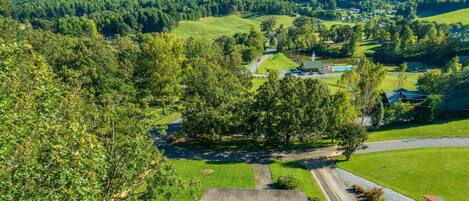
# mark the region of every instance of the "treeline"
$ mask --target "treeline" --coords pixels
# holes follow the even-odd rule
[[[131,33],[168,32],[176,26],[180,20],[196,20],[202,17],[211,16],[219,16],[228,14],[249,12],[261,14],[292,14],[299,6],[282,1],[266,0],[241,0],[223,1],[219,0],[201,1],[191,0],[187,1],[165,0],[161,1],[153,0],[142,1],[132,0],[122,0],[88,1],[74,0],[70,1],[60,0],[49,0],[45,1],[31,0],[23,0],[13,1],[13,4],[6,0],[5,7],[9,5],[8,14],[22,22],[27,22],[32,23],[33,27],[64,34],[68,34],[78,36],[83,34],[88,35],[95,34],[94,30],[107,36],[111,36],[117,34],[123,35]]]
[[[144,199],[175,199],[184,189],[190,194],[197,187],[196,183],[178,178],[170,164],[155,147],[149,131],[157,126],[155,121],[160,117],[160,108],[166,113],[181,104],[186,105],[186,114],[221,101],[233,101],[231,94],[247,95],[251,85],[250,76],[243,66],[243,50],[248,49],[258,53],[263,48],[262,43],[252,44],[261,40],[262,35],[254,31],[236,38],[245,42],[235,42],[230,46],[220,41],[190,40],[184,41],[169,34],[138,34],[132,37],[118,37],[112,40],[106,40],[90,37],[74,37],[55,34],[41,30],[35,30],[9,19],[0,19],[0,116],[1,145],[0,176],[0,200],[34,200],[41,199],[64,200],[83,199],[87,200]],[[199,100],[190,98],[195,93],[205,94],[209,102],[191,107],[191,101]],[[145,182],[148,186],[137,192],[138,184]],[[219,110],[221,105],[214,105],[215,110]],[[232,107],[228,104],[224,111]]]
[[[467,51],[467,45],[463,43],[458,42],[459,40],[452,35],[452,31],[459,28],[460,25],[456,25],[438,24],[433,22],[417,21],[410,21],[403,19],[396,18],[395,20],[374,19],[366,24],[365,30],[369,30],[365,34],[366,37],[378,40],[384,42],[383,46],[376,51],[374,58],[378,61],[386,63],[400,63],[403,61],[422,61],[430,65],[436,65],[440,66],[448,62],[450,58]]]
[[[465,0],[417,0],[417,10],[420,12],[425,11],[429,11],[446,12],[456,10],[458,9],[469,8],[469,1]]]

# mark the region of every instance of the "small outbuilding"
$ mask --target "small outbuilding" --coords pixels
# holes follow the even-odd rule
[[[308,201],[308,197],[304,193],[300,191],[288,190],[281,190],[259,189],[210,189],[205,192],[200,201]]]
[[[332,70],[332,66],[327,64],[325,64],[319,61],[305,61],[303,62],[302,62],[299,68],[301,70],[304,72],[309,73],[324,73],[329,72]]]

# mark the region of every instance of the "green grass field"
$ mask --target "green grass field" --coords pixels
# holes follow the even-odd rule
[[[304,168],[301,164],[291,161],[277,161],[270,164],[270,168],[272,176],[273,181],[276,182],[278,177],[283,176],[292,176],[299,180],[299,184],[297,190],[303,191],[309,197],[316,197],[321,199],[319,200],[324,200],[324,197],[321,192],[318,186],[314,180],[310,172]]]
[[[405,126],[401,126],[386,128],[382,130],[369,132],[369,136],[368,141],[379,141],[400,139],[419,138],[434,138],[452,136],[469,136],[469,119],[463,119],[465,120],[442,121],[427,125],[412,125],[406,124]]]
[[[382,45],[381,44],[374,42],[376,43],[370,42],[361,42],[360,45],[357,50],[354,56],[355,57],[360,57],[372,54],[376,51],[374,50]]]
[[[273,17],[277,18],[277,26],[280,26],[282,24],[286,27],[291,26],[296,17],[284,15],[226,15],[228,16],[216,17],[210,17],[202,18],[196,21],[181,21],[178,27],[171,32],[183,38],[195,37],[211,39],[217,38],[221,36],[231,36],[236,33],[243,32],[249,32],[253,28],[259,30],[261,22],[269,17]],[[348,24],[352,26],[354,25],[354,23],[335,21],[322,21],[328,27],[329,27],[335,24]]]
[[[210,188],[239,189],[255,189],[255,184],[254,171],[251,166],[245,163],[225,162],[206,161],[190,160],[173,160],[171,161],[175,168],[178,175],[184,178],[194,178],[200,182],[201,188],[198,194],[199,200],[203,193]]]
[[[286,71],[290,69],[298,68],[298,64],[294,62],[287,57],[282,53],[278,53],[262,62],[259,66],[257,70],[258,75],[259,74],[268,74],[268,70]]]
[[[383,82],[379,88],[380,89],[386,92],[389,92],[395,90],[397,85],[397,74],[387,74]],[[420,74],[407,74],[407,79],[404,84],[404,88],[411,90],[415,90],[416,88],[415,84],[417,79]],[[330,86],[332,91],[334,91],[340,89],[340,88],[337,84],[337,83],[340,79],[340,77],[331,77],[329,78],[322,78],[321,80],[325,82]]]
[[[422,195],[439,195],[446,199],[446,201],[461,201],[469,199],[469,148],[444,148],[440,149],[425,149],[405,150],[356,155],[348,162],[339,162],[338,167],[342,168],[352,173],[387,187],[411,197],[417,200],[423,200]]]
[[[295,17],[280,15],[268,15],[266,16],[248,15],[243,16],[239,15],[229,15],[221,17],[208,17],[195,21],[181,21],[179,25],[173,32],[177,35],[183,38],[196,37],[201,37],[205,38],[212,39],[222,36],[231,36],[236,33],[243,32],[249,32],[253,28],[259,30],[260,24],[263,20],[269,17],[277,17],[277,25],[283,24],[290,27]]]
[[[348,25],[352,27],[355,26],[356,23],[350,22],[334,21],[321,21],[326,27],[330,27],[334,25]]]
[[[422,20],[430,21],[434,21],[438,23],[456,23],[460,22],[464,24],[469,24],[469,8],[465,8],[467,9],[462,9],[454,11],[436,15],[423,18],[419,18]]]

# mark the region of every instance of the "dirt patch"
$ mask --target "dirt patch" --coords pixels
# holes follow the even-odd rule
[[[216,171],[214,170],[216,169],[206,168],[202,170],[202,173],[206,175],[209,174],[211,174]]]

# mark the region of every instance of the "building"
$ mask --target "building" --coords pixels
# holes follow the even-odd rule
[[[308,201],[307,197],[304,193],[300,191],[288,190],[281,190],[259,189],[252,189],[254,190],[246,189],[210,189],[205,192],[200,201]]]
[[[391,105],[400,102],[405,103],[416,104],[420,103],[426,100],[428,95],[422,92],[418,91],[412,91],[401,88],[395,91],[387,93],[383,93],[381,94],[384,105],[385,104]]]
[[[302,62],[299,68],[301,70],[306,73],[326,73],[331,71],[332,70],[332,66],[323,63],[319,61],[305,61],[303,62]]]

